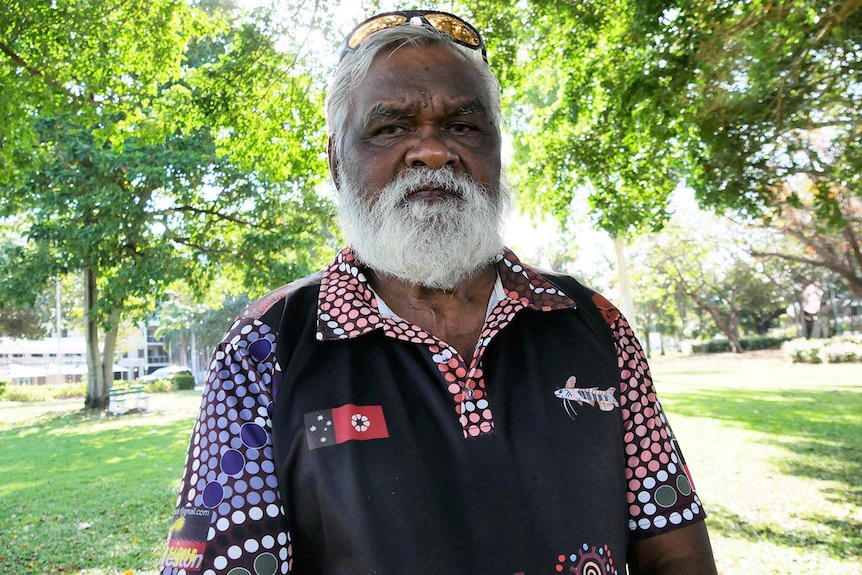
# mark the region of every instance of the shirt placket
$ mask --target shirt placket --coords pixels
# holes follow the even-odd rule
[[[494,433],[494,421],[488,397],[483,366],[483,357],[488,344],[523,308],[530,307],[545,311],[571,305],[571,300],[558,294],[555,288],[546,282],[533,283],[534,276],[523,267],[512,254],[501,260],[504,265],[499,268],[506,296],[499,300],[487,318],[469,366],[453,347],[404,319],[379,313],[374,294],[350,252],[346,249],[339,256],[335,264],[328,269],[323,282],[318,312],[318,339],[345,339],[355,337],[376,329],[382,329],[386,336],[426,347],[439,371],[445,386],[453,401],[454,410],[466,439]],[[544,301],[533,302],[537,296]]]

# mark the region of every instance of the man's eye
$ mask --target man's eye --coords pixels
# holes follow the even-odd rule
[[[394,135],[402,133],[406,129],[400,125],[388,125],[380,128],[376,131],[376,135]]]
[[[457,123],[450,125],[450,131],[458,134],[462,134],[470,132],[476,129],[472,125],[464,123]]]

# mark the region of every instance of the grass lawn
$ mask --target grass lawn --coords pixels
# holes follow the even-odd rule
[[[721,574],[862,573],[862,367],[858,365],[791,365],[770,354],[737,356],[725,355],[653,360],[653,373],[668,416],[681,442],[705,507],[719,569]],[[160,558],[190,431],[199,401],[199,391],[151,395],[148,413],[110,416],[80,412],[81,400],[26,404],[0,402],[0,573],[14,575],[72,574],[153,574]]]
[[[862,364],[827,365],[789,364],[774,354],[733,356],[723,354],[715,356],[652,360],[652,372],[666,411],[683,449],[700,496],[709,515],[708,524],[720,573],[725,575],[754,573],[773,574],[820,573],[862,574]]]

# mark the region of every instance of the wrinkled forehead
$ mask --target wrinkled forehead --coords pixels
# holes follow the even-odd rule
[[[437,44],[429,46],[397,46],[377,54],[364,77],[352,92],[351,107],[357,114],[378,113],[397,108],[440,106],[453,109],[465,108],[486,113],[490,110],[489,96],[481,76],[474,63],[446,45]]]

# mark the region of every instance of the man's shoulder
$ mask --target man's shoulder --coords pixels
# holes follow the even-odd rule
[[[619,309],[599,292],[585,285],[572,276],[564,273],[543,270],[533,266],[533,270],[554,285],[569,297],[574,300],[579,308],[588,310],[592,313],[598,313],[604,323],[612,327],[615,325],[620,316]]]
[[[584,298],[588,301],[592,300],[593,295],[597,294],[596,290],[591,289],[569,274],[544,269],[534,265],[524,264],[526,268],[529,267],[532,271],[557,287],[564,293],[579,304]]]
[[[283,309],[286,301],[287,300],[312,290],[315,302],[324,273],[322,270],[316,273],[294,281],[273,290],[250,304],[240,315],[240,319],[251,320],[259,320],[274,308],[277,307]]]

